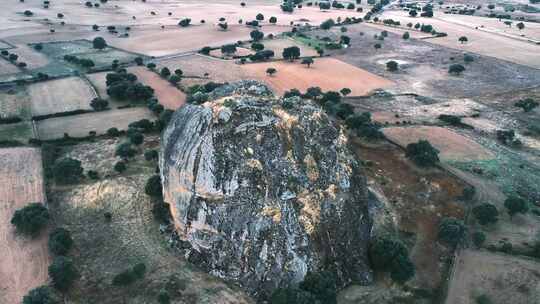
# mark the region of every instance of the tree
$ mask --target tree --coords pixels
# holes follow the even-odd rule
[[[128,132],[128,135],[130,142],[131,143],[135,145],[139,145],[143,143],[144,141],[144,137],[141,132],[136,131],[132,131],[134,132]]]
[[[313,58],[309,57],[308,58],[304,58],[301,63],[307,65],[308,68],[310,68],[310,67],[314,62]]]
[[[386,63],[387,70],[392,71],[397,71],[398,69],[398,63],[395,61],[391,60]]]
[[[406,40],[410,38],[410,36],[409,32],[405,32],[402,36],[403,39]]]
[[[183,71],[180,69],[176,69],[174,72],[174,74],[180,77],[184,76],[183,75]]]
[[[132,148],[131,143],[128,142],[120,144],[116,149],[115,154],[115,155],[120,157],[123,158],[127,158],[135,156],[136,150]]]
[[[377,43],[374,45],[375,50],[376,49],[377,50],[381,48],[382,47],[381,44]]]
[[[124,161],[118,161],[114,166],[114,170],[119,173],[123,173],[127,168],[127,167]]]
[[[328,30],[335,25],[335,21],[332,19],[328,19],[320,24],[320,28],[324,30]]]
[[[369,242],[369,257],[374,269],[378,271],[386,272],[390,272],[392,280],[402,283],[413,277],[415,273],[415,269],[408,256],[408,250],[400,241],[387,237],[376,237]]]
[[[255,42],[251,44],[251,48],[256,51],[262,51],[264,49],[264,45],[261,43]]]
[[[472,236],[472,240],[475,246],[480,247],[482,246],[486,239],[486,237],[484,233],[480,231],[475,231]]]
[[[347,96],[348,95],[352,92],[351,89],[347,88],[342,88],[340,91],[340,92],[343,96]]]
[[[52,291],[51,290],[48,286],[39,286],[29,291],[28,294],[23,297],[22,304],[57,304],[58,302],[55,298]]]
[[[446,217],[448,218],[443,218],[439,225],[439,229],[438,236],[440,240],[452,246],[456,246],[465,238],[467,231],[463,221],[450,217]]]
[[[93,39],[93,48],[100,50],[101,50],[107,47],[107,44],[104,38],[100,37],[97,37]]]
[[[535,108],[539,106],[539,103],[531,98],[524,98],[526,99],[522,99],[515,103],[514,106],[522,108],[525,112],[529,112]]]
[[[152,70],[156,68],[156,64],[154,63],[148,63],[147,66],[148,69]]]
[[[161,290],[158,294],[158,303],[161,304],[170,304],[170,297],[169,293],[165,290]]]
[[[261,21],[265,20],[264,19],[264,15],[260,13],[259,12],[256,16],[256,20]]]
[[[48,223],[50,217],[47,208],[40,203],[31,203],[21,209],[16,210],[11,219],[11,224],[13,224],[18,232],[27,235],[32,236],[36,236]]]
[[[486,7],[488,7],[488,9],[492,10],[496,7],[495,6],[494,4],[490,4]]]
[[[73,183],[77,181],[81,177],[83,173],[83,169],[79,160],[67,157],[69,158],[63,158],[59,160],[54,164],[53,169],[53,173],[55,180],[59,183],[67,184],[68,183]]]
[[[221,48],[221,52],[224,54],[229,55],[234,54],[237,50],[237,48],[235,44],[226,44],[228,45],[223,45]]]
[[[267,68],[266,73],[268,76],[272,76],[278,71],[275,68],[269,67],[270,68]]]
[[[276,24],[277,22],[277,18],[273,16],[269,18],[269,22],[273,24]]]
[[[164,78],[168,78],[171,74],[170,70],[167,67],[163,67],[160,72],[160,76]]]
[[[416,17],[417,15],[417,11],[415,10],[411,10],[410,9],[409,14],[411,17]]]
[[[468,38],[466,36],[462,36],[458,38],[458,41],[462,43],[460,44],[463,44],[467,42],[468,42]]]
[[[138,66],[142,66],[143,64],[143,58],[141,57],[136,57],[134,60],[134,61]]]
[[[191,19],[189,18],[185,18],[181,20],[180,20],[178,24],[181,27],[188,27],[190,25],[191,21]]]
[[[155,197],[162,197],[162,188],[161,179],[159,175],[153,175],[148,179],[146,184],[145,187],[145,193],[150,196]]]
[[[284,59],[288,59],[291,62],[300,57],[300,51],[299,47],[295,46],[291,46],[284,49],[282,55]]]
[[[474,62],[474,57],[472,55],[468,54],[464,54],[464,61],[465,63],[469,63]]]
[[[520,22],[516,24],[517,27],[520,31],[524,29],[525,28],[525,24],[522,22]]]
[[[264,33],[258,30],[254,30],[250,32],[250,36],[253,40],[254,41],[259,41],[264,38]]]
[[[70,250],[73,245],[73,240],[70,231],[64,228],[57,228],[49,234],[48,246],[49,250],[52,254],[59,255],[65,255]]]
[[[52,280],[53,286],[59,290],[63,292],[67,291],[72,284],[78,276],[78,272],[73,262],[70,258],[62,256],[58,256],[54,258],[52,263],[48,269],[49,276]]]
[[[90,102],[90,106],[96,111],[102,111],[108,108],[108,101],[100,98],[95,98]]]
[[[170,75],[169,82],[174,85],[175,85],[182,80],[181,79],[178,75],[172,75],[171,77]]]
[[[329,304],[335,304],[337,300],[337,281],[335,277],[332,273],[328,272],[308,272],[305,276],[303,281],[299,285],[300,289],[304,290],[316,296],[322,303]]]
[[[432,146],[427,140],[420,140],[416,143],[412,143],[407,145],[406,150],[406,157],[411,159],[418,165],[424,167],[432,166],[439,162],[439,156],[438,158],[439,151]]]
[[[460,64],[453,64],[449,66],[448,73],[451,74],[455,75],[459,75],[465,71],[466,70],[464,66]]]
[[[499,214],[497,209],[494,205],[487,203],[483,203],[473,208],[472,211],[473,214],[477,220],[481,225],[485,225],[493,223],[496,223],[498,220],[498,216]]]
[[[158,151],[154,150],[149,150],[144,153],[145,160],[149,161],[156,160],[157,160],[159,156]]]
[[[522,213],[523,214],[527,213],[529,209],[528,202],[520,197],[516,196],[510,196],[505,200],[504,205],[507,209],[509,214],[511,217],[518,213]]]

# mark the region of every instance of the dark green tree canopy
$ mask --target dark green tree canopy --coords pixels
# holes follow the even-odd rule
[[[41,203],[31,203],[21,209],[15,211],[10,222],[16,227],[16,231],[26,235],[35,236],[47,225],[50,218],[49,213],[46,207]]]

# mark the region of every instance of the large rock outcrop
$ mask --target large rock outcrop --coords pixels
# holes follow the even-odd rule
[[[189,246],[187,256],[208,272],[220,277],[238,282],[251,293],[263,297],[274,288],[301,281],[307,272],[328,269],[335,271],[342,285],[355,281],[366,283],[372,279],[367,260],[367,246],[371,224],[367,209],[367,187],[358,163],[348,148],[346,136],[316,104],[296,97],[283,100],[274,97],[266,87],[254,81],[243,81],[216,89],[210,96],[210,101],[200,106],[187,104],[175,112],[163,135],[160,163],[165,201],[169,203],[178,233]]]

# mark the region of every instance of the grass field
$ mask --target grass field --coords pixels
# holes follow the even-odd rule
[[[47,233],[43,231],[39,237],[33,239],[22,236],[16,234],[10,222],[12,216],[15,211],[30,203],[45,201],[45,195],[42,172],[41,154],[39,149],[31,148],[10,148],[8,149],[0,149],[0,204],[0,248],[2,248],[2,257],[0,261],[0,303],[20,303],[23,296],[31,289],[46,283],[48,276],[47,269],[49,262],[49,258],[47,246]]]
[[[28,87],[28,91],[31,97],[32,105],[32,116],[38,116],[82,110],[91,110],[90,101],[96,97],[96,93],[90,85],[84,80],[78,77],[70,77],[61,79],[32,84]]]
[[[128,71],[135,74],[140,82],[153,88],[155,97],[158,99],[159,103],[163,105],[167,109],[175,110],[185,103],[186,95],[181,91],[171,84],[166,80],[162,78],[156,73],[147,69],[146,67],[135,67],[128,69]]]
[[[28,119],[31,117],[30,106],[30,98],[28,94],[25,89],[21,87],[17,87],[12,89],[0,90],[0,118],[14,117],[18,117],[22,119]]]
[[[89,132],[94,131],[99,135],[104,134],[110,128],[115,127],[121,130],[126,130],[129,124],[138,120],[145,119],[154,120],[155,116],[146,108],[138,107],[133,108],[117,109],[107,111],[60,117],[51,118],[37,122],[37,128],[40,139],[47,140],[63,138],[65,133],[72,137],[85,137],[89,135]]]
[[[439,158],[443,161],[463,161],[486,160],[493,159],[494,155],[489,151],[474,141],[443,127],[420,126],[416,127],[394,127],[384,128],[383,131],[386,137],[397,143],[404,148],[409,144],[417,142],[422,139],[427,140],[437,149],[440,151]]]
[[[0,125],[0,141],[8,141],[12,140],[17,141],[21,143],[27,143],[29,139],[35,137],[33,130],[32,123],[28,121],[24,121],[18,123],[8,124],[4,124]]]
[[[291,63],[286,61],[266,63],[261,63],[241,65],[242,70],[250,77],[260,80],[270,85],[278,94],[282,94],[286,91],[295,88],[305,92],[309,87],[318,86],[324,91],[332,90],[339,91],[343,88],[350,88],[352,92],[350,96],[360,96],[365,95],[374,90],[391,86],[392,82],[383,78],[333,58],[316,58],[314,63],[310,68],[301,64],[299,60]],[[266,70],[271,67],[275,68],[278,72],[272,76],[266,76]],[[348,77],[343,78],[344,74]]]

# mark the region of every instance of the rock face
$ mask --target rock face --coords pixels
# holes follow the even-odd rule
[[[352,281],[366,283],[371,282],[371,273],[367,260],[367,246],[371,225],[367,209],[367,187],[358,163],[347,146],[347,138],[314,103],[295,97],[283,100],[274,97],[266,87],[254,81],[244,81],[217,88],[210,96],[210,101],[201,106],[186,105],[176,111],[163,136],[160,164],[165,201],[170,204],[177,232],[189,247],[186,251],[188,258],[210,273],[223,278],[236,281],[254,295],[265,298],[274,288],[300,282],[308,271],[327,269],[335,272],[342,286]]]

